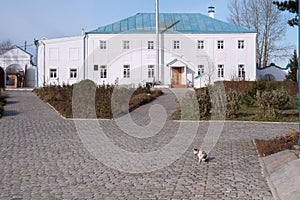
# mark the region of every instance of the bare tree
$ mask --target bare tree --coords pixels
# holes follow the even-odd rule
[[[257,64],[259,68],[263,67],[268,65],[268,62],[274,58],[284,57],[288,55],[287,51],[291,48],[287,45],[278,45],[278,42],[282,41],[286,31],[287,27],[286,22],[286,18],[277,8],[274,4],[272,0],[231,0],[228,6],[230,13],[228,20],[231,23],[250,29],[255,30],[257,33],[256,45]]]
[[[13,46],[10,40],[7,40],[0,43],[0,55],[13,48]]]

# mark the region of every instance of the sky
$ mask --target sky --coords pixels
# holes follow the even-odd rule
[[[0,42],[9,40],[14,44],[23,47],[26,40],[28,45],[27,50],[34,55],[35,47],[33,44],[34,39],[63,37],[80,35],[83,29],[86,31],[90,31],[100,27],[142,12],[155,12],[155,0],[66,0],[0,0],[1,4],[0,21]],[[231,0],[159,0],[160,12],[195,13],[207,14],[208,6],[215,5],[215,18],[227,22],[227,18],[229,17],[228,4]],[[285,41],[296,48],[298,44],[298,28],[288,27]]]

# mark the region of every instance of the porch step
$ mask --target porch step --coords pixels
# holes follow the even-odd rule
[[[187,85],[171,85],[171,88],[187,88]]]

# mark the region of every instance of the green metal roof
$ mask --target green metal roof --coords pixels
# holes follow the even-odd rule
[[[251,30],[232,24],[218,20],[202,14],[196,13],[159,13],[159,25],[161,32],[172,33],[177,32],[187,34],[203,34],[226,33],[255,33],[255,31]],[[87,33],[90,34],[100,34],[139,33],[155,33],[155,13],[139,13],[135,15],[108,25],[100,27]]]

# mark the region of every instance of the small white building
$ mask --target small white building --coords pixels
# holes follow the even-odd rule
[[[6,51],[2,54],[0,56],[0,88],[10,88],[27,87],[31,87],[31,88],[36,86],[36,67],[32,62],[32,55],[21,48],[17,46],[13,46],[13,47]]]
[[[251,81],[256,79],[256,32],[234,25],[213,18],[199,13],[159,13],[159,40],[157,41],[155,30],[156,30],[155,13],[139,13],[135,15],[85,33],[81,36],[49,39],[43,39],[36,41],[37,48],[38,86],[50,84],[72,84],[88,78],[98,84],[113,84],[144,85],[148,83],[171,87],[185,87],[189,86],[202,87],[215,81],[243,79]],[[159,41],[159,49],[156,48]]]
[[[257,80],[270,81],[282,81],[286,80],[286,76],[289,68],[290,67],[289,63],[286,67],[282,67],[275,65],[277,64],[272,63],[268,66],[266,66],[262,68],[257,68]]]

